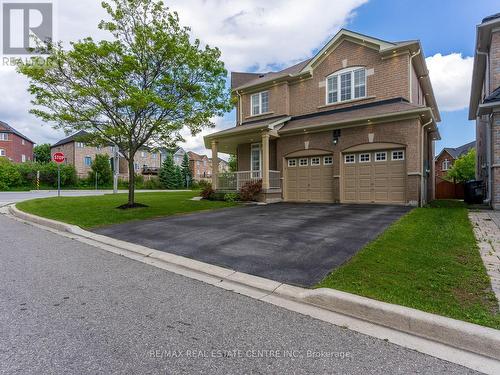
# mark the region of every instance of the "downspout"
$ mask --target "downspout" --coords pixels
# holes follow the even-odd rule
[[[488,186],[487,191],[487,196],[485,202],[491,205],[492,201],[492,191],[491,193],[492,185],[492,174],[491,151],[491,123],[493,114],[490,114],[487,121],[486,126],[486,157],[487,181]]]
[[[413,66],[412,62],[413,58],[417,56],[421,53],[421,49],[418,49],[418,51],[410,55],[409,64],[409,102],[411,103],[413,102],[412,93],[412,80]]]
[[[242,104],[241,95],[238,90],[237,92],[236,90],[236,94],[238,95],[238,113],[239,115],[238,122],[240,126],[242,123]]]
[[[424,198],[423,200],[424,195],[423,193],[426,188],[426,187],[424,183],[424,175],[427,171],[424,171],[424,147],[425,131],[425,127],[428,125],[432,124],[433,120],[432,117],[428,122],[422,125],[421,130],[422,134],[421,141],[421,184],[420,203],[420,207],[422,207],[424,203]]]
[[[491,148],[491,126],[492,114],[490,114],[486,124],[486,159],[487,181],[488,186],[487,191],[487,196],[484,202],[491,205],[492,199],[491,188],[492,190],[492,183]],[[478,49],[476,49],[476,54],[479,55],[485,56],[486,62],[486,69],[484,80],[485,86],[485,90],[489,95],[490,85],[489,62],[489,54]]]

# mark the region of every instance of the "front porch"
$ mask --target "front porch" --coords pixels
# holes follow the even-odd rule
[[[246,183],[261,181],[262,190],[258,200],[268,202],[281,201],[283,184],[281,172],[276,167],[275,139],[279,138],[275,127],[283,122],[286,118],[273,121],[263,121],[230,129],[205,137],[205,145],[212,150],[213,170],[212,188],[217,191],[238,192]],[[218,152],[238,154],[238,171],[220,173],[218,165]],[[247,151],[242,155],[240,146],[247,146]]]

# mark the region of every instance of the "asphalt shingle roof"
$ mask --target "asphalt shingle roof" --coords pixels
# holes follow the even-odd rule
[[[1,131],[3,132],[12,133],[24,139],[33,144],[36,144],[32,140],[22,134],[6,123],[2,121],[0,121],[0,125],[4,130]]]
[[[476,144],[476,141],[473,141],[461,146],[460,146],[456,148],[444,148],[443,151],[445,151],[449,153],[454,159],[457,159],[465,154],[471,149],[475,148]]]
[[[87,136],[88,134],[86,131],[82,130],[76,133],[69,136],[59,141],[50,147],[54,147],[66,144],[72,142],[76,141],[80,138]]]

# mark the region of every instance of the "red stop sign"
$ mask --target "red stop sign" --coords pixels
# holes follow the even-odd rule
[[[55,152],[53,156],[53,160],[57,163],[63,163],[65,159],[65,157],[64,153],[60,152]]]

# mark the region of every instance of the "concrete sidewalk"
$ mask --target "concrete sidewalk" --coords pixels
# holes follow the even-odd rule
[[[493,291],[495,293],[500,307],[500,212],[496,211],[485,210],[483,211],[469,211],[469,218],[473,225],[475,235],[480,249],[480,253],[486,268],[487,272],[490,277]]]

